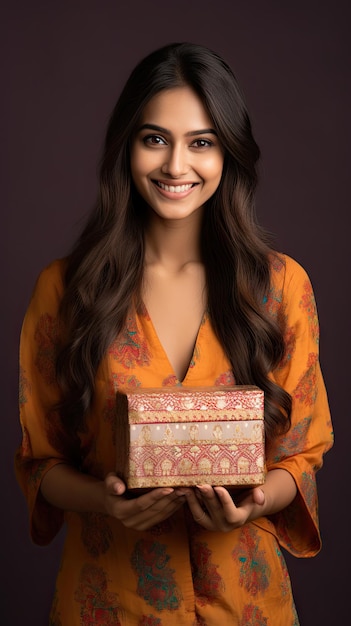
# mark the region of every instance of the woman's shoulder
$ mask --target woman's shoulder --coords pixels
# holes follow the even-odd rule
[[[303,265],[294,258],[284,253],[278,252],[273,252],[270,257],[271,273],[271,279],[273,284],[277,287],[280,286],[283,290],[288,289],[294,286],[297,287],[303,285],[306,281],[310,281],[308,274]]]
[[[38,299],[49,302],[61,300],[64,289],[64,277],[67,264],[67,258],[60,258],[52,261],[43,268],[40,271],[35,282],[32,295],[32,299]]]

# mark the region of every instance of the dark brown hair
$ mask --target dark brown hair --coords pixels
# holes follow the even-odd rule
[[[270,289],[271,252],[266,235],[255,218],[254,197],[257,180],[257,163],[261,153],[254,139],[246,106],[232,70],[216,53],[202,46],[186,43],[175,43],[154,51],[138,64],[130,76],[113,111],[108,125],[100,170],[100,192],[96,204],[82,233],[69,257],[65,279],[65,291],[60,312],[65,332],[57,361],[57,377],[62,391],[61,416],[66,425],[75,431],[92,400],[96,370],[110,344],[122,330],[133,302],[140,292],[143,270],[144,244],[143,201],[133,186],[130,170],[130,143],[146,103],[160,91],[184,85],[190,86],[199,96],[212,119],[225,152],[223,172],[220,185],[205,207],[202,229],[202,257],[206,272],[208,309],[212,325],[231,363],[236,384],[257,384],[265,393],[265,413],[266,433],[268,437],[286,430],[290,423],[291,399],[288,393],[273,383],[267,374],[279,364],[284,352],[283,331],[264,308],[263,302]]]

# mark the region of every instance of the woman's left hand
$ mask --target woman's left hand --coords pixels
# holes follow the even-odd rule
[[[215,531],[228,532],[234,529],[242,526],[251,519],[261,517],[260,509],[265,505],[265,495],[263,490],[259,487],[252,488],[239,493],[235,504],[228,490],[223,487],[213,487],[210,485],[202,485],[193,489],[183,488],[179,489],[186,497],[189,508],[195,521],[204,528],[208,530]]]

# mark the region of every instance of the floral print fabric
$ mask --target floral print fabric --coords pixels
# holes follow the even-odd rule
[[[117,389],[179,385],[189,386],[235,384],[229,363],[213,332],[208,316],[204,315],[188,371],[182,383],[177,380],[146,310],[130,315],[124,332],[113,343],[98,370],[93,405],[82,426],[78,444],[69,440],[52,408],[60,396],[53,371],[58,337],[58,309],[63,290],[64,260],[55,261],[39,275],[23,324],[20,349],[20,411],[23,439],[16,455],[16,475],[28,503],[31,537],[40,545],[49,544],[64,522],[68,529],[49,622],[51,626],[183,626],[265,626],[298,626],[289,577],[280,546],[297,556],[313,557],[321,547],[318,525],[318,506],[315,477],[323,462],[323,456],[332,444],[332,431],[327,398],[318,359],[318,321],[311,283],[304,269],[293,259],[280,254],[272,263],[271,288],[264,303],[271,315],[284,324],[286,348],[284,359],[270,376],[293,396],[292,428],[267,448],[267,469],[284,468],[292,474],[299,492],[290,506],[278,514],[257,520],[229,533],[210,533],[194,522],[186,505],[171,517],[147,532],[138,532],[126,528],[115,519],[95,513],[65,513],[46,503],[40,494],[42,476],[54,465],[63,462],[73,463],[79,458],[82,471],[101,478],[114,469],[118,446],[115,441],[114,400]]]

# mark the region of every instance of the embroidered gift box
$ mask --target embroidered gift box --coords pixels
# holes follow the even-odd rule
[[[117,392],[116,399],[117,474],[125,481],[129,489],[142,488],[154,488],[162,486],[191,486],[202,483],[227,486],[251,486],[264,483],[265,474],[264,451],[264,393],[257,386],[238,386],[231,387],[209,387],[162,389],[140,389],[125,393]]]

